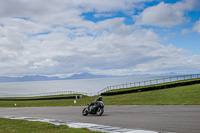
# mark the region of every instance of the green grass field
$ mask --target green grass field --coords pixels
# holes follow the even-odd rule
[[[200,105],[200,84],[197,84],[193,85],[178,87],[166,89],[152,91],[135,93],[111,96],[103,96],[103,101],[105,105]],[[98,96],[89,97],[84,95],[82,99],[76,99],[76,104],[74,103],[74,99],[70,99],[52,100],[46,100],[26,101],[0,101],[0,107],[15,107],[15,103],[16,103],[16,107],[40,107],[61,106],[86,106],[87,103],[91,103],[92,101],[98,97]]]
[[[48,123],[42,122],[37,122],[35,121],[33,122],[25,120],[14,120],[2,118],[0,118],[0,133],[101,133],[99,132],[90,131],[89,129],[85,128],[70,128],[66,125],[56,125]]]
[[[105,97],[105,103],[111,105],[200,105],[200,84],[196,84],[194,85],[178,87],[167,89],[152,91],[136,93],[127,94],[114,96],[109,96]]]

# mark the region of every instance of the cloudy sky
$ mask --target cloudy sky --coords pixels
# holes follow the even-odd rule
[[[119,75],[138,74],[160,74],[174,72],[183,74],[196,73],[200,73],[200,0],[107,0],[0,0],[0,76],[19,76],[39,74],[41,75],[52,76],[66,77],[72,74],[87,72],[95,74]]]

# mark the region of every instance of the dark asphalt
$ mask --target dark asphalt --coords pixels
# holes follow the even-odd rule
[[[174,132],[181,133],[200,133],[200,106],[185,105],[171,106],[165,106],[159,105],[153,106],[149,105],[145,106],[140,106],[134,105],[132,106],[105,106],[105,111],[102,117],[92,115],[86,116],[81,116],[81,112],[84,107],[83,106],[71,107],[42,107],[10,108],[0,108],[0,116],[9,116],[32,117],[43,118],[63,120],[68,120],[76,122],[93,123],[97,124],[127,128],[138,129],[158,131]]]

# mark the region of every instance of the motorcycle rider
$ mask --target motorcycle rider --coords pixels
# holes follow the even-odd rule
[[[95,109],[98,105],[98,102],[103,100],[102,96],[100,96],[92,102],[88,107],[88,111],[91,112],[94,107]]]

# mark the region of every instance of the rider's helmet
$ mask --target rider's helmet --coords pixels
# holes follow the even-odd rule
[[[100,95],[97,100],[100,101],[104,100],[103,99]]]

